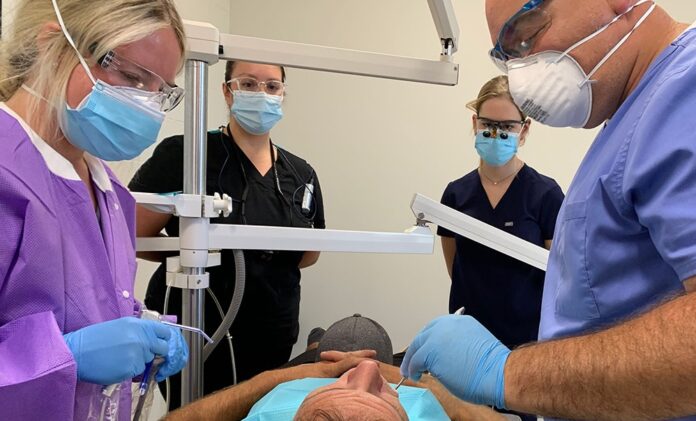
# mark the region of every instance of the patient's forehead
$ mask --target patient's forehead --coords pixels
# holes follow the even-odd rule
[[[360,390],[340,388],[334,383],[318,389],[308,395],[303,402],[296,414],[294,421],[299,421],[321,419],[331,420],[333,415],[340,419],[360,421],[364,420],[403,421],[408,421],[408,417],[397,398],[393,402],[389,402],[374,395]],[[324,418],[316,418],[321,415]]]

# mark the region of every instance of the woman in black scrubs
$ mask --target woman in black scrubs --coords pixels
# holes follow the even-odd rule
[[[207,173],[207,194],[226,193],[233,199],[233,212],[229,217],[212,219],[212,223],[242,224],[325,229],[321,191],[316,173],[306,161],[275,145],[271,139],[270,130],[282,118],[282,103],[285,93],[285,72],[281,66],[228,61],[222,90],[230,112],[229,122],[218,130],[208,132]],[[240,310],[230,330],[232,336],[238,383],[260,372],[278,367],[287,362],[299,331],[300,269],[316,263],[320,252],[275,251],[250,251],[244,251],[246,268],[246,286]],[[183,184],[183,136],[173,136],[162,141],[147,162],[138,170],[128,186],[134,191],[160,193],[181,191]],[[230,352],[226,343],[221,343],[206,361],[204,371],[204,394],[232,385],[233,379]],[[234,288],[235,266],[231,251],[222,251],[222,266],[209,268],[211,289],[225,311],[229,307]],[[137,236],[157,236],[164,227],[168,236],[178,236],[178,217],[156,213],[137,207]],[[150,280],[145,301],[148,308],[163,311],[166,287],[165,278],[166,269],[163,263]],[[222,320],[211,295],[206,294],[205,313],[206,332],[211,335]],[[181,315],[181,298],[180,289],[172,288],[167,313]],[[171,409],[179,406],[180,378],[171,378]],[[311,204],[302,203],[308,183],[313,187]]]
[[[531,123],[515,104],[510,95],[506,76],[499,76],[486,83],[482,88],[477,99],[466,105],[476,113],[472,118],[475,135],[475,148],[480,157],[479,168],[448,184],[442,197],[442,203],[479,220],[542,247],[550,248],[558,212],[564,196],[559,186],[554,180],[539,173],[524,163],[517,155],[517,149],[525,144]],[[544,272],[492,249],[439,227],[446,265],[452,282],[449,303],[450,314],[464,306],[465,313],[473,316],[508,347],[512,348],[537,339],[540,317]],[[523,419],[536,420],[534,416],[524,416]]]

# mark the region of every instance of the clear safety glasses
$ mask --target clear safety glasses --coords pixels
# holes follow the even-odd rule
[[[133,88],[141,91],[150,93],[147,100],[152,101],[158,104],[161,111],[166,112],[175,108],[182,101],[184,94],[184,89],[175,85],[173,86],[169,84],[159,75],[111,50],[98,61],[102,69],[108,71],[117,82],[115,85]]]
[[[529,55],[533,48],[538,38],[547,30],[551,23],[551,15],[545,11],[544,7],[549,2],[545,0],[530,0],[504,24],[499,33],[496,45],[490,50],[489,54],[494,63],[499,67],[505,68],[504,63],[508,60],[514,58],[523,58]]]
[[[270,95],[280,96],[284,94],[286,84],[279,80],[268,80],[263,82],[251,77],[242,77],[238,78],[233,78],[226,82],[229,85],[236,85],[237,90],[249,92],[258,92],[262,90],[266,93]],[[234,89],[234,86],[231,87]]]
[[[483,131],[483,136],[488,138],[489,137],[497,138],[498,137],[503,140],[508,138],[508,133],[515,133],[517,134],[521,132],[526,122],[525,120],[520,121],[518,120],[506,120],[502,121],[494,120],[482,117],[477,117],[477,130]]]

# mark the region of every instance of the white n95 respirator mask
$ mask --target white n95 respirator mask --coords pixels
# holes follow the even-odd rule
[[[549,126],[582,128],[588,123],[592,109],[592,95],[591,78],[604,63],[617,51],[652,12],[656,6],[654,2],[628,33],[620,40],[587,75],[583,69],[569,53],[598,35],[637,6],[651,0],[642,0],[589,36],[584,38],[563,52],[555,51],[545,51],[522,58],[509,60],[504,63],[507,68],[510,92],[515,102],[523,112],[538,122]]]

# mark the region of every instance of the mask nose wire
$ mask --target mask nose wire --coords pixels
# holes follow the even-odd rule
[[[68,32],[65,25],[61,14],[57,4],[56,0],[52,0],[53,7],[55,12],[62,31],[71,47],[73,48],[76,53],[81,64],[85,70],[88,76],[94,85],[96,85],[96,80],[92,74],[89,67],[77,48],[72,38]]]

